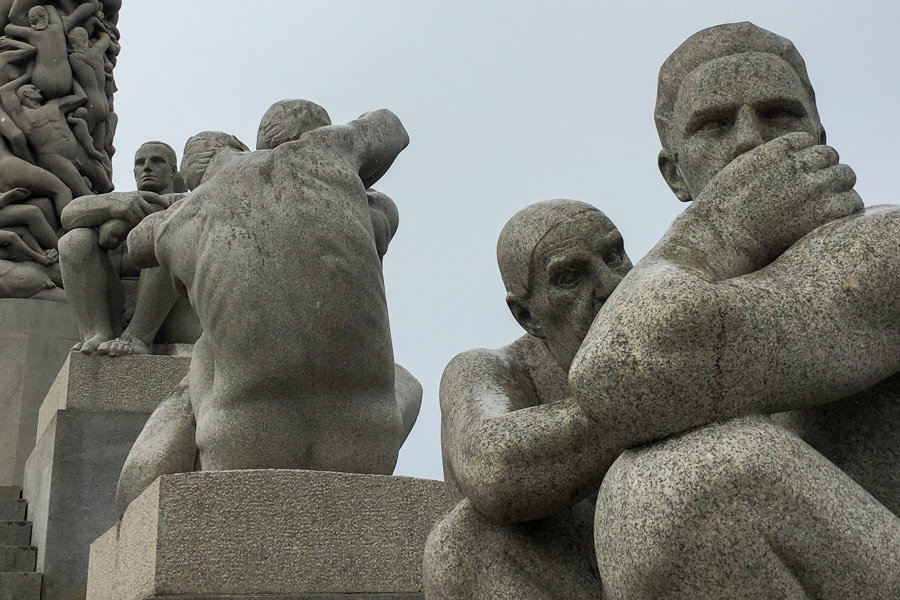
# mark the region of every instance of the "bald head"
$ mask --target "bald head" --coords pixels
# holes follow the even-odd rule
[[[273,149],[282,144],[297,140],[304,134],[320,127],[331,125],[330,117],[324,108],[310,101],[299,99],[291,99],[277,102],[268,109],[261,121],[258,132],[257,143],[257,150]]]
[[[248,152],[249,148],[233,135],[215,131],[204,131],[188,139],[185,145],[181,170],[187,187],[192,190],[201,184],[208,173],[210,165],[218,155],[225,151],[242,152]]]
[[[809,97],[811,107],[815,111],[815,95],[809,80],[804,61],[791,41],[748,22],[740,22],[715,26],[700,31],[687,39],[664,62],[659,72],[655,119],[657,129],[663,148],[669,148],[669,128],[671,124],[673,110],[682,81],[693,71],[705,63],[724,57],[747,53],[757,53],[770,54],[778,57],[790,66],[797,75]],[[813,117],[818,121],[818,114]]]
[[[517,212],[504,226],[499,237],[497,247],[497,257],[502,279],[508,293],[524,300],[530,295],[534,265],[535,252],[541,241],[557,228],[564,227],[584,218],[595,218],[608,222],[607,217],[595,207],[589,204],[574,200],[558,199],[534,203]]]

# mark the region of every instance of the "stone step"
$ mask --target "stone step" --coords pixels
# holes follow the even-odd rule
[[[0,600],[40,600],[41,584],[41,573],[8,573],[0,572]]]
[[[31,542],[31,537],[32,523],[23,521],[10,521],[6,522],[0,522],[0,546],[29,546]]]
[[[22,491],[21,487],[13,486],[0,486],[0,498],[10,498],[17,499],[21,497],[21,493]]]
[[[0,522],[15,521],[24,521],[26,516],[27,501],[16,498],[0,498]]]
[[[37,550],[35,547],[27,546],[0,546],[0,572],[35,572]]]

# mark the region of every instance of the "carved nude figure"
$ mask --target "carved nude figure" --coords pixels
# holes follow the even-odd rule
[[[135,310],[125,330],[120,330],[124,307],[124,290],[119,277],[136,274],[128,264],[113,260],[109,252],[118,248],[127,233],[146,215],[167,207],[180,196],[173,194],[177,172],[175,151],[166,144],[154,141],[143,144],[135,155],[134,170],[138,193],[117,193],[77,198],[63,213],[63,226],[70,231],[60,240],[60,259],[67,297],[77,317],[84,340],[75,349],[88,354],[96,352],[113,355],[147,354],[157,332],[177,300],[177,295],[168,274],[161,268],[140,270]]]
[[[34,195],[45,196],[52,201],[57,215],[72,201],[72,194],[68,187],[58,178],[51,173],[33,165],[14,155],[4,140],[0,137],[0,188],[10,189],[19,188],[27,189]]]
[[[631,267],[620,234],[602,212],[587,204],[568,199],[536,203],[518,212],[502,230],[496,251],[510,310],[527,334],[499,350],[472,349],[454,358],[444,371],[440,391],[445,479],[455,498],[466,498],[431,532],[425,550],[424,585],[426,597],[443,600],[511,597],[537,599],[602,598],[593,545],[593,500],[599,484],[598,459],[607,449],[605,441],[567,391],[567,370],[597,312]]]
[[[68,38],[71,50],[68,56],[76,84],[80,86],[87,97],[86,105],[76,110],[76,117],[84,120],[93,138],[93,149],[100,152],[104,147],[106,136],[105,124],[110,110],[105,88],[106,74],[104,67],[104,56],[111,43],[111,37],[102,31],[93,42],[88,38],[88,33],[83,27],[76,27],[69,32]]]
[[[66,33],[96,12],[98,5],[95,1],[84,2],[66,16],[61,16],[53,5],[41,5],[35,0],[16,0],[10,8],[9,19],[13,22],[5,26],[5,34],[25,40],[36,49],[31,77],[31,81],[41,92],[43,96],[49,99],[62,98],[72,92],[72,73],[67,56]]]
[[[22,131],[36,155],[38,165],[59,178],[70,188],[75,196],[90,195],[92,192],[73,162],[84,156],[84,151],[72,132],[65,115],[70,111],[84,104],[86,96],[80,92],[44,102],[41,92],[36,86],[27,83],[30,77],[26,74],[0,87],[0,101],[12,120]],[[79,164],[91,181],[96,182],[100,190],[107,191],[113,188],[107,174],[98,162],[81,160]]]
[[[900,305],[897,300],[900,210],[892,205],[865,209],[853,189],[855,175],[827,145],[804,64],[791,42],[745,22],[706,29],[688,39],[662,66],[655,118],[663,147],[658,160],[662,174],[679,199],[692,202],[657,246],[633,268],[599,313],[572,364],[568,380],[577,402],[614,444],[600,466],[612,464],[600,487],[595,522],[596,551],[605,589],[615,598],[894,598],[900,586],[900,520],[897,516],[898,372],[900,368]],[[766,416],[781,411],[821,407],[844,419],[852,413],[828,403],[853,403],[858,421],[833,427],[833,440],[813,439],[814,448]]]
[[[408,142],[406,131],[393,113],[379,109],[345,125],[319,127],[271,150],[248,152],[215,150],[231,136],[207,133],[202,140],[189,139],[182,170],[191,193],[168,210],[144,220],[128,237],[129,254],[140,265],[160,264],[170,272],[178,290],[189,297],[204,330],[194,347],[189,375],[152,415],[128,457],[119,482],[117,502],[120,511],[160,474],[183,471],[258,468],[292,468],[390,474],[393,470],[399,449],[411,426],[398,399],[381,267],[366,190],[382,176]]]

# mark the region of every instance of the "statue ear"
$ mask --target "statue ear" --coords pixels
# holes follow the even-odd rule
[[[508,293],[506,300],[508,306],[513,316],[523,329],[530,334],[538,338],[543,339],[544,335],[540,326],[534,320],[525,302],[521,301],[515,293]]]
[[[666,182],[681,202],[690,202],[692,199],[687,184],[681,174],[674,157],[667,149],[662,149],[658,156],[658,166],[661,173]]]

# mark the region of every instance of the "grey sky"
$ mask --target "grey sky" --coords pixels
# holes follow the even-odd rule
[[[867,204],[894,203],[900,180],[896,149],[900,92],[895,61],[900,57],[900,5],[893,1],[856,3],[812,1],[616,2],[573,2],[218,0],[126,0],[119,20],[123,49],[116,69],[118,126],[115,182],[118,190],[134,189],[130,163],[137,146],[150,139],[166,140],[180,153],[188,136],[208,128],[233,133],[253,147],[260,118],[271,103],[284,98],[306,98],[325,106],[335,122],[345,122],[370,109],[389,108],[402,118],[412,142],[377,186],[400,205],[401,224],[384,263],[396,358],[422,381],[425,391],[420,418],[400,457],[396,473],[440,479],[438,386],[442,369],[455,353],[474,347],[498,347],[522,333],[507,311],[494,253],[499,229],[516,210],[534,201],[565,196],[589,202],[606,212],[622,231],[630,257],[636,261],[654,244],[681,208],[655,169],[659,145],[652,119],[657,71],[664,58],[691,33],[717,23],[747,20],[792,39],[806,60],[829,141],[858,173],[858,190]]]

